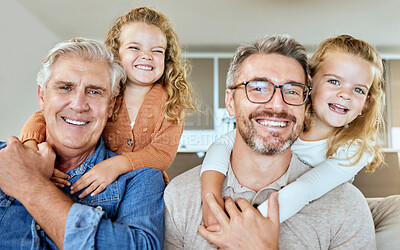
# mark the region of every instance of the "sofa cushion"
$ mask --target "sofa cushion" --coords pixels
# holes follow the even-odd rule
[[[377,249],[382,249],[387,250],[400,248],[400,195],[394,195],[383,198],[366,198],[371,211],[375,225]]]

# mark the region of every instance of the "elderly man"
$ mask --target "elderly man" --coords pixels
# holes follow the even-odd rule
[[[69,195],[69,187],[60,190],[50,180],[54,167],[66,173],[72,178],[68,181],[73,183],[100,161],[116,155],[105,148],[101,135],[108,118],[111,116],[120,81],[124,76],[123,70],[105,46],[95,41],[79,38],[58,44],[48,54],[38,75],[38,84],[39,104],[46,121],[46,142],[39,145],[39,151],[35,152],[25,147],[14,136],[7,139],[7,146],[1,143],[0,159],[0,249],[52,249],[56,248],[75,249],[161,249],[164,237],[163,200],[164,181],[160,171],[153,169],[140,169],[121,176],[101,193],[93,197],[88,196],[80,200],[77,195]]]
[[[276,203],[271,218],[264,218],[251,205],[257,206],[267,199],[271,193],[278,190],[294,181],[310,168],[304,164],[291,152],[290,147],[299,135],[303,128],[306,101],[309,91],[307,85],[308,76],[307,60],[303,46],[289,37],[275,36],[261,39],[250,45],[239,47],[229,69],[226,94],[226,107],[229,114],[236,117],[237,132],[228,172],[224,181],[222,192],[223,197],[233,197],[226,200],[225,206],[230,218],[221,212],[212,197],[206,195],[206,201],[210,203],[211,208],[220,224],[218,228],[213,228],[218,232],[211,232],[202,226],[197,230],[202,221],[202,209],[200,189],[200,167],[195,168],[174,179],[166,189],[164,197],[165,203],[166,234],[165,249],[208,249],[212,247],[208,241],[221,248],[277,249],[279,240],[279,249],[326,249],[330,248],[367,249],[375,248],[375,239],[373,223],[367,204],[363,196],[355,187],[348,183],[343,184],[307,206],[298,213],[280,225],[280,237]],[[261,89],[263,84],[274,84],[274,91],[267,97]],[[294,96],[292,90],[302,94]],[[236,209],[233,199],[240,208]],[[276,194],[271,199],[276,202]]]

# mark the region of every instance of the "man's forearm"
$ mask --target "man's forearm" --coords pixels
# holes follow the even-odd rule
[[[64,236],[67,217],[70,209],[74,202],[70,199],[50,181],[45,179],[39,179],[29,185],[29,189],[25,191],[26,194],[21,198],[19,200],[46,233],[60,249],[63,249]]]

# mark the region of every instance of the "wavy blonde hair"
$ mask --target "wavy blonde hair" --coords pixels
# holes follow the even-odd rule
[[[334,133],[329,139],[328,150],[326,156],[332,156],[341,146],[357,142],[359,145],[358,151],[350,158],[355,159],[354,164],[358,162],[361,158],[363,153],[366,151],[374,154],[374,158],[367,166],[367,171],[374,171],[376,167],[382,163],[383,159],[382,151],[377,143],[377,137],[379,129],[383,127],[384,123],[383,119],[383,115],[385,103],[385,85],[383,77],[383,65],[382,60],[375,48],[366,42],[355,38],[349,35],[341,35],[336,37],[330,38],[322,42],[315,53],[309,61],[310,75],[314,77],[325,57],[327,52],[339,52],[359,57],[370,63],[375,69],[375,75],[371,86],[369,90],[362,114],[347,125],[336,129]]]
[[[139,7],[132,10],[125,15],[118,17],[115,23],[110,29],[106,37],[105,43],[111,50],[118,59],[119,57],[119,49],[121,45],[120,36],[123,28],[127,23],[137,22],[155,25],[162,30],[166,37],[167,43],[165,54],[165,66],[163,74],[158,81],[166,90],[168,97],[163,109],[164,116],[169,122],[178,123],[184,120],[185,110],[194,111],[196,110],[193,100],[192,87],[188,80],[189,63],[182,56],[179,40],[168,18],[163,14],[147,7]],[[117,115],[121,106],[124,92],[125,84],[121,82],[121,92],[117,99],[116,107],[113,116],[113,120],[117,120]]]

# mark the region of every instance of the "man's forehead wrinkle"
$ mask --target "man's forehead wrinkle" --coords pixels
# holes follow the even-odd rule
[[[250,57],[245,59],[238,71],[238,78],[235,82],[240,82],[254,80],[263,80],[275,83],[283,84],[286,83],[293,82],[305,84],[305,75],[303,70],[300,64],[296,61],[298,68],[301,72],[301,76],[297,76],[294,71],[293,74],[284,74],[280,72],[287,71],[291,71],[290,68],[293,68],[294,65],[291,59],[296,60],[289,57],[285,57],[285,59],[288,59],[287,63],[280,62],[279,65],[271,64],[266,64],[269,69],[263,70],[261,69],[258,63],[253,62],[256,61],[271,61],[273,58],[262,58],[262,56],[269,56],[270,54],[264,55],[258,55],[259,57]]]

